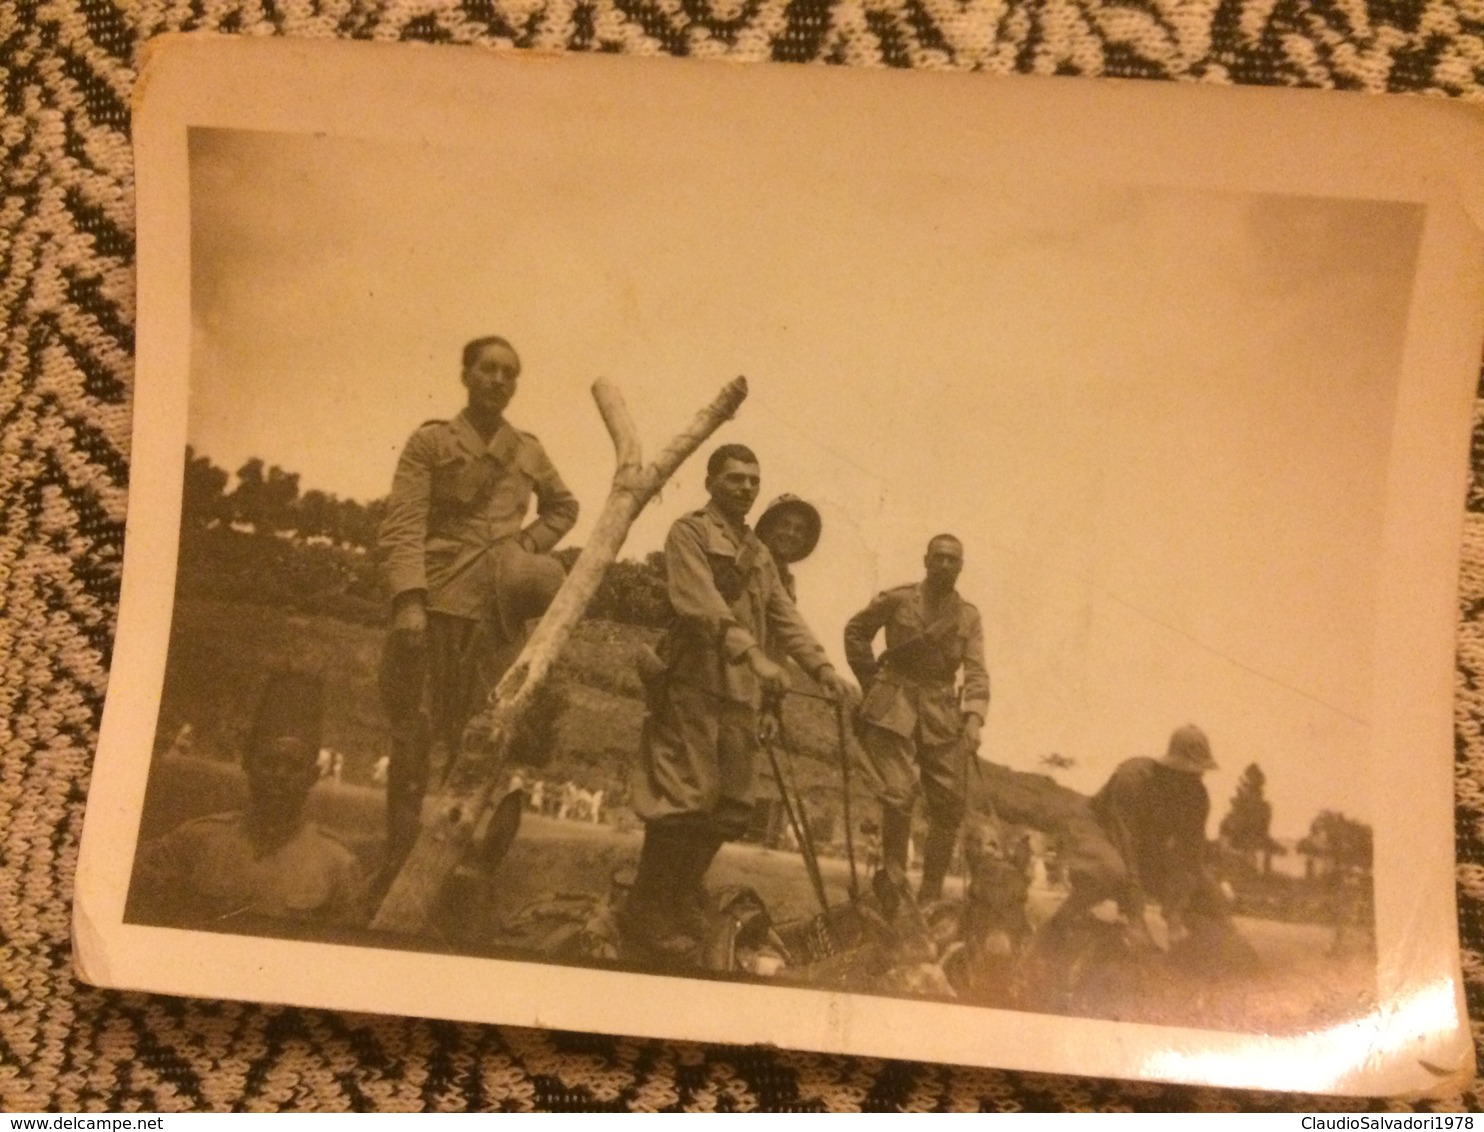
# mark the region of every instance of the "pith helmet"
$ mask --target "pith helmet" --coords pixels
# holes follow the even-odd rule
[[[275,740],[290,737],[301,739],[311,749],[318,751],[322,744],[324,701],[323,681],[318,675],[296,670],[283,669],[269,673],[248,738],[248,753],[264,750]]]
[[[808,530],[805,547],[801,557],[806,557],[814,551],[820,537],[822,526],[821,516],[815,507],[796,495],[785,493],[772,500],[755,523],[755,532],[762,541],[766,542],[769,526],[790,511],[804,517]]]
[[[1192,773],[1199,773],[1217,769],[1218,765],[1212,756],[1209,741],[1202,729],[1192,723],[1176,729],[1171,736],[1166,754],[1160,761],[1171,768]]]
[[[566,573],[561,563],[552,555],[531,553],[513,545],[501,559],[496,594],[496,613],[503,634],[512,641],[523,629],[526,622],[545,613],[565,579]]]

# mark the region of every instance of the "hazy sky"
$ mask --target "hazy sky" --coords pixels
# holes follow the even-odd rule
[[[597,518],[612,470],[611,446],[587,390],[598,375],[617,380],[652,451],[735,374],[746,374],[753,392],[717,440],[744,440],[760,454],[766,496],[793,490],[821,506],[826,530],[816,555],[798,568],[802,609],[837,658],[844,621],[878,589],[917,578],[927,537],[951,529],[968,548],[960,590],[983,611],[993,690],[984,754],[1026,770],[1052,750],[1078,760],[1060,779],[1089,792],[1127,755],[1159,752],[1173,727],[1193,720],[1207,729],[1222,770],[1210,776],[1215,828],[1244,765],[1263,765],[1279,835],[1302,833],[1319,807],[1370,816],[1366,762],[1373,625],[1371,602],[1391,412],[1422,212],[1413,206],[1189,191],[1087,181],[1036,182],[961,161],[848,162],[827,147],[801,147],[764,179],[751,177],[751,152],[780,138],[716,129],[680,156],[641,137],[594,134],[556,146],[518,137],[474,152],[302,135],[193,130],[193,446],[232,471],[251,455],[301,473],[301,486],[368,500],[387,491],[399,449],[414,425],[459,410],[458,348],[479,333],[503,333],[515,343],[525,367],[510,419],[539,436],[585,507],[574,545]],[[698,457],[636,524],[625,554],[657,548],[671,520],[705,500]]]

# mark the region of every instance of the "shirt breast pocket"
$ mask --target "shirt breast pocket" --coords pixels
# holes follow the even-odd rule
[[[469,462],[458,456],[449,456],[438,461],[434,466],[432,472],[431,494],[435,503],[445,508],[466,509],[473,500],[473,482],[468,473]]]
[[[436,465],[433,472],[432,490],[434,502],[442,508],[462,512],[473,510],[483,504],[493,494],[499,474],[498,468],[488,459],[470,459],[454,456]]]
[[[953,662],[955,669],[961,664],[968,651],[969,629],[961,623],[957,630],[948,643],[948,659]]]

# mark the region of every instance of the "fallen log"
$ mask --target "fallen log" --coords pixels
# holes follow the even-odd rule
[[[593,385],[593,395],[615,448],[616,468],[610,493],[586,546],[531,637],[491,694],[488,716],[471,725],[418,840],[386,894],[371,924],[373,929],[405,934],[426,932],[442,888],[467,851],[482,813],[492,804],[506,750],[518,722],[617,555],[636,517],[688,456],[737,411],[747,392],[746,378],[738,377],[728,384],[649,465],[643,465],[641,445],[618,387],[601,378]]]

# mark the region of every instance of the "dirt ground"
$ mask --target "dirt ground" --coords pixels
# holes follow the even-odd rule
[[[1333,929],[1320,925],[1284,923],[1238,917],[1234,927],[1258,958],[1256,970],[1240,972],[1209,963],[1199,972],[1175,963],[1163,953],[1136,960],[1120,949],[1093,948],[1066,962],[1051,963],[1035,949],[1006,965],[984,996],[966,1004],[1241,1032],[1294,1033],[1336,1025],[1362,1017],[1374,1008],[1375,959],[1367,938],[1351,938],[1332,955]],[[438,947],[463,954],[527,954],[534,960],[574,961],[551,950],[550,941],[602,906],[604,898],[632,874],[642,835],[636,830],[524,813],[516,840],[491,874],[465,870],[451,882]],[[706,880],[711,891],[744,886],[758,893],[773,923],[783,928],[816,918],[820,910],[799,854],[742,843],[723,846]],[[235,808],[241,799],[240,775],[229,763],[157,758],[141,830],[144,841],[200,814]],[[342,836],[360,856],[369,876],[380,865],[383,794],[376,788],[325,781],[317,787],[309,808],[314,819]],[[782,969],[771,978],[867,993],[905,993],[900,985],[872,972],[830,962]],[[820,863],[830,905],[848,905],[851,869],[843,859],[825,857]],[[1049,918],[1065,894],[1056,888],[1032,886],[1027,911],[1033,928]],[[962,882],[951,876],[945,897],[958,898]],[[1150,914],[1151,928],[1158,939],[1163,933],[1157,914]],[[864,868],[857,878],[864,893],[870,892]]]
[[[1094,958],[1068,987],[1035,956],[1023,960],[1015,976],[1029,983],[1014,1001],[995,993],[982,1004],[1149,1023],[1276,1034],[1303,1032],[1364,1017],[1374,1006],[1374,958],[1367,940],[1352,940],[1332,956],[1333,929],[1320,925],[1283,923],[1238,917],[1234,927],[1256,954],[1260,966],[1248,973],[1185,970],[1160,955],[1136,961],[1121,952],[1102,962]],[[530,912],[552,909],[553,898],[575,897],[585,901],[608,890],[614,878],[623,879],[638,857],[640,833],[526,814],[517,840],[483,891],[476,911],[465,921],[470,946],[530,946]],[[757,891],[775,924],[784,925],[814,918],[821,911],[798,854],[732,843],[722,848],[706,881],[712,891],[741,885]],[[825,858],[820,864],[830,904],[843,905],[849,901],[849,866],[844,860]],[[1065,895],[1058,888],[1032,887],[1028,911],[1033,927],[1050,917]],[[776,979],[837,986],[839,974],[826,963],[811,971],[783,970]],[[882,984],[858,983],[850,989],[898,993]],[[951,877],[944,896],[959,897],[962,882]],[[1149,916],[1155,937],[1164,943],[1158,914]],[[869,876],[857,876],[862,890],[869,893]]]

